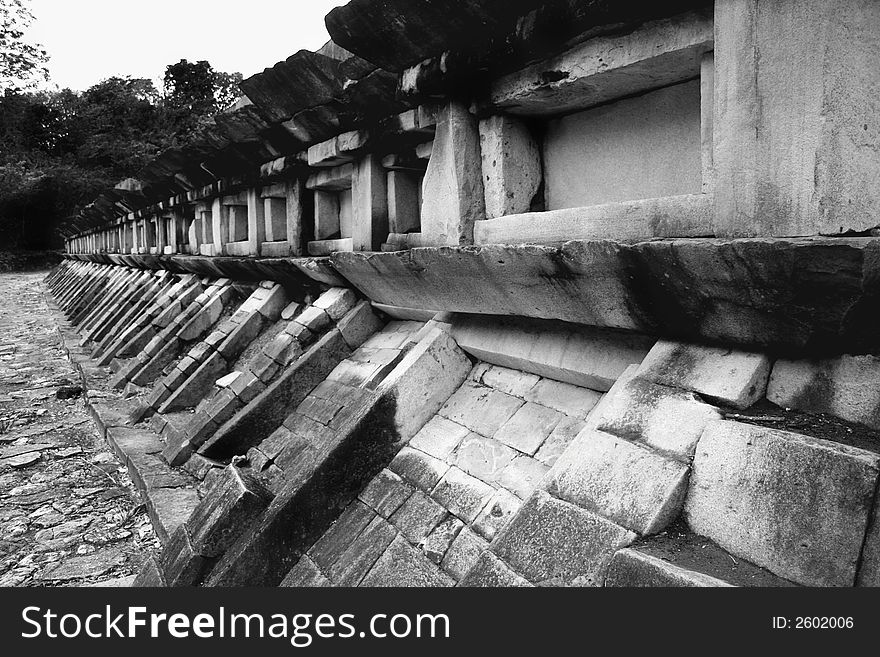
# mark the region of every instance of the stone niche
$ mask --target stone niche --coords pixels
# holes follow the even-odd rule
[[[318,256],[327,255],[336,251],[353,251],[353,202],[352,187],[355,167],[351,164],[345,165],[322,170],[310,176],[305,185],[307,189],[312,191],[314,202],[314,240],[309,242],[307,247],[309,255]]]
[[[495,80],[490,86],[488,103],[484,109],[492,115],[479,122],[486,217],[474,224],[474,244],[521,243],[552,243],[575,239],[639,240],[660,237],[694,237],[712,234],[714,66],[714,23],[711,12],[695,12],[647,23],[630,33],[589,39],[555,57]]]
[[[546,210],[554,210],[702,192],[700,82],[693,80],[599,107],[547,121],[543,151]]]

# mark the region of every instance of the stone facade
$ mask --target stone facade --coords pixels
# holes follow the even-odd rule
[[[880,9],[872,2],[734,0],[628,3],[438,1],[429,13],[416,4],[354,0],[326,17],[333,41],[317,52],[301,51],[241,84],[245,96],[190,146],[161,155],[137,176],[106,192],[65,227],[68,257],[47,279],[48,290],[93,356],[83,375],[107,378],[121,398],[90,404],[102,431],[132,471],[165,546],[138,579],[140,584],[334,586],[845,586],[878,584],[879,339],[871,311],[880,297],[878,112]]]

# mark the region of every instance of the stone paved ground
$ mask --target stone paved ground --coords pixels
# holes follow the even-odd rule
[[[159,544],[125,467],[120,464],[94,426],[80,394],[70,399],[57,399],[59,388],[80,385],[79,375],[67,358],[39,285],[46,273],[0,273],[0,586],[58,586],[125,585],[133,578],[148,551]]]

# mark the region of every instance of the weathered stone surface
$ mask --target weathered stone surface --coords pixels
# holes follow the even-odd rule
[[[585,418],[602,397],[601,393],[587,388],[548,379],[541,379],[535,386],[526,393],[525,399],[559,411],[564,414],[578,418]]]
[[[527,499],[539,485],[549,470],[549,467],[534,459],[524,456],[518,456],[498,475],[498,483],[514,493],[522,499]]]
[[[426,491],[431,491],[447,471],[450,466],[443,461],[433,457],[419,450],[404,446],[398,453],[389,465],[389,469],[400,475],[408,482]]]
[[[641,442],[663,453],[682,460],[689,460],[706,424],[722,417],[715,407],[700,401],[691,393],[634,378],[623,380],[610,391],[595,410],[588,423],[599,430],[631,440]]]
[[[784,239],[690,239],[621,243],[604,240],[567,242],[560,247],[524,245],[496,245],[477,248],[425,248],[399,253],[336,253],[331,258],[335,268],[375,303],[425,310],[518,316],[560,320],[588,326],[615,327],[692,342],[719,342],[751,348],[824,349],[857,354],[880,350],[880,338],[873,329],[871,307],[880,290],[879,259],[874,255],[880,247],[880,240],[865,238]]]
[[[378,559],[385,551],[397,535],[393,527],[382,518],[375,518],[351,544],[342,552],[337,560],[328,570],[329,579],[337,586],[357,586]]]
[[[477,121],[461,102],[455,101],[447,105],[439,118],[432,153],[424,179],[421,224],[421,232],[426,245],[463,245],[472,243],[474,222],[485,218],[485,202],[483,190],[479,136]]]
[[[416,544],[424,540],[439,523],[445,518],[447,511],[442,506],[420,491],[416,491],[407,498],[396,512],[391,516],[390,521],[410,542]]]
[[[471,375],[473,380],[511,395],[524,398],[533,387],[540,381],[540,377],[536,375],[509,368],[490,365],[483,363],[475,368]]]
[[[867,586],[880,587],[880,505],[878,501],[879,493],[875,498],[871,515],[863,546],[856,582],[856,586]]]
[[[497,533],[505,526],[519,509],[522,503],[518,497],[503,489],[498,489],[475,520],[472,526],[475,531],[488,541],[492,541]]]
[[[539,491],[529,498],[519,512],[493,543],[493,552],[532,583],[547,585],[602,586],[605,571],[613,555],[617,550],[630,544],[637,537],[634,533],[589,512]]]
[[[453,516],[449,516],[442,522],[422,541],[421,545],[425,554],[435,565],[440,565],[442,561],[464,525],[461,521]]]
[[[360,301],[338,322],[337,327],[346,343],[353,350],[358,348],[372,335],[382,328],[382,322],[373,311],[369,301]]]
[[[749,407],[764,397],[770,373],[771,361],[766,355],[723,348],[673,342],[662,340],[656,343],[640,366],[637,376],[653,382],[694,392],[712,401],[742,409]]]
[[[390,393],[396,401],[394,424],[400,436],[406,440],[416,434],[466,378],[471,366],[469,359],[456,345],[454,340],[444,331],[436,327],[428,332],[401,360],[376,389]]]
[[[466,381],[461,386],[440,409],[439,414],[450,420],[467,427],[474,432],[487,437],[492,437],[513,415],[523,404],[522,400],[490,388],[476,384],[470,381]]]
[[[657,533],[679,516],[687,489],[689,469],[682,463],[659,455],[645,448],[599,431],[586,430],[579,435],[556,463],[547,479],[547,490],[554,496],[578,505],[642,535]]]
[[[507,115],[496,115],[480,121],[479,128],[486,218],[490,219],[507,215],[528,212],[542,181],[542,171],[540,149],[528,128],[520,119]]]
[[[527,402],[507,421],[495,435],[495,439],[528,455],[534,455],[564,416],[559,412],[531,402]]]
[[[612,587],[788,587],[795,585],[743,559],[736,559],[706,538],[687,533],[676,533],[669,535],[661,535],[615,553],[606,575],[605,586]]]
[[[272,496],[260,483],[234,466],[230,466],[223,470],[222,478],[214,485],[210,494],[200,502],[186,523],[195,550],[200,554],[207,557],[215,557],[222,553],[247,527],[267,505]]]
[[[477,434],[470,433],[457,448],[454,457],[449,460],[460,469],[481,480],[488,483],[494,482],[503,469],[518,455],[516,451],[496,440],[483,437]]]
[[[535,459],[548,466],[554,465],[558,459],[564,452],[574,439],[586,425],[582,420],[574,417],[565,417],[556,427],[535,455]]]
[[[421,551],[416,549],[400,536],[398,535],[363,580],[361,585],[371,587],[441,587],[454,585],[454,580],[438,569]]]
[[[880,386],[876,385],[880,377],[880,358],[873,356],[854,356],[844,355],[838,358],[821,360],[778,360],[774,365],[767,392],[768,399],[780,406],[817,413],[828,413],[847,420],[867,425],[875,429],[880,429]]]
[[[387,469],[383,469],[367,486],[360,494],[358,499],[385,518],[392,516],[407,500],[413,492],[413,488],[403,481],[402,477]]]
[[[355,304],[357,299],[353,291],[346,288],[332,288],[324,293],[313,303],[314,307],[323,310],[335,323],[344,317]]]
[[[153,526],[157,534],[163,542],[167,541],[169,536],[188,519],[199,500],[198,493],[192,488],[158,488],[150,491],[146,498],[147,509],[152,521]]]
[[[641,362],[653,341],[644,337],[584,328],[574,329],[556,324],[517,319],[452,316],[452,333],[462,349],[483,361],[600,391],[608,390],[628,365]]]
[[[488,544],[466,527],[463,527],[458,534],[446,553],[441,564],[442,568],[456,580],[461,580],[479,559],[482,553],[488,549]]]
[[[297,563],[289,572],[279,586],[284,587],[326,587],[331,585],[329,580],[321,572],[316,565],[307,555],[303,555]]]
[[[310,331],[316,334],[322,333],[326,328],[330,326],[331,321],[328,315],[322,310],[313,306],[308,306],[297,318],[294,322],[301,325]]]
[[[466,427],[438,415],[430,419],[416,435],[410,440],[409,445],[426,453],[438,459],[445,460],[470,432]]]
[[[533,585],[515,573],[505,564],[490,552],[483,552],[477,562],[460,582],[460,586],[467,587],[529,587]]]
[[[351,503],[333,524],[313,546],[309,554],[316,564],[325,570],[329,569],[364,530],[376,516],[376,513],[363,503],[356,501]]]
[[[447,509],[467,523],[472,523],[494,493],[494,489],[485,483],[469,475],[456,467],[451,467],[437,484],[432,493],[433,497]]]
[[[167,586],[155,559],[151,557],[146,560],[134,581],[131,585],[133,587],[150,587],[155,588]]]
[[[813,586],[852,586],[873,500],[880,460],[876,454],[797,434],[722,420],[708,425],[697,448],[685,510],[688,523],[694,531],[710,538],[729,551],[792,581]]]
[[[195,586],[199,584],[207,566],[206,559],[201,555],[195,552],[188,532],[185,526],[181,524],[170,537],[160,556],[159,563],[166,585],[174,587]]]

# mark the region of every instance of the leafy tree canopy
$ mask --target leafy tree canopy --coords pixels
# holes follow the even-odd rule
[[[33,21],[33,16],[24,0],[0,0],[0,92],[10,89],[23,88],[32,88],[39,80],[48,80],[48,72],[45,65],[48,60],[47,53],[40,46],[28,43],[24,40],[25,32]]]

